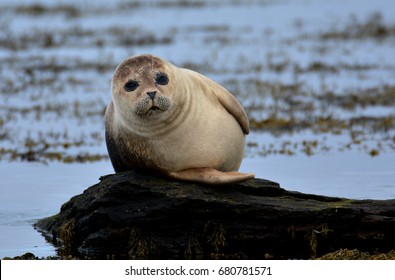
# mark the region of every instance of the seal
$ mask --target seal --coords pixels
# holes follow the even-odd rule
[[[140,170],[164,174],[174,179],[199,182],[210,184],[223,184],[239,182],[254,178],[254,174],[237,172],[243,158],[246,136],[249,132],[249,125],[248,118],[243,108],[234,96],[224,88],[212,80],[194,71],[178,67],[158,57],[151,55],[137,55],[124,60],[115,70],[112,80],[112,100],[105,111],[105,138],[110,159],[115,171]]]

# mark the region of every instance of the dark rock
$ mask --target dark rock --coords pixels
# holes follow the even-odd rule
[[[257,179],[234,185],[213,186],[195,183],[179,182],[164,178],[145,175],[134,172],[127,172],[101,177],[101,182],[89,188],[63,205],[59,214],[39,221],[35,226],[54,242],[60,239],[62,246],[61,254],[79,258],[104,259],[112,258],[119,259],[217,259],[259,259],[270,258],[279,259],[316,257],[343,248],[353,248],[369,252],[387,252],[395,247],[395,200],[355,200],[298,193],[286,191],[276,183],[261,179]]]

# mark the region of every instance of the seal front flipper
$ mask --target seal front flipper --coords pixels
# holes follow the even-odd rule
[[[234,171],[230,172],[224,172],[210,168],[190,168],[192,169],[187,169],[167,174],[172,178],[180,180],[198,182],[217,185],[224,184],[236,183],[244,181],[255,178],[255,175],[251,173],[242,173]]]
[[[245,111],[242,106],[236,98],[226,89],[209,78],[206,77],[199,73],[186,69],[182,70],[186,72],[193,73],[195,74],[193,76],[199,79],[211,89],[210,94],[214,94],[217,97],[220,104],[237,120],[244,133],[244,134],[248,135],[250,130],[249,125],[248,117]]]

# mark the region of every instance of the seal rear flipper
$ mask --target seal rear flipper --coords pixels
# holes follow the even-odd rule
[[[175,172],[171,172],[167,175],[172,178],[180,180],[197,182],[216,185],[225,184],[236,183],[244,181],[255,178],[255,175],[251,173],[242,173],[234,171],[230,172],[224,172],[217,170],[209,168],[190,168],[192,169],[187,169]]]

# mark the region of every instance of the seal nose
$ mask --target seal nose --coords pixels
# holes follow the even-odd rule
[[[151,92],[147,92],[147,94],[153,101],[154,97],[155,99],[156,91],[153,91]]]

